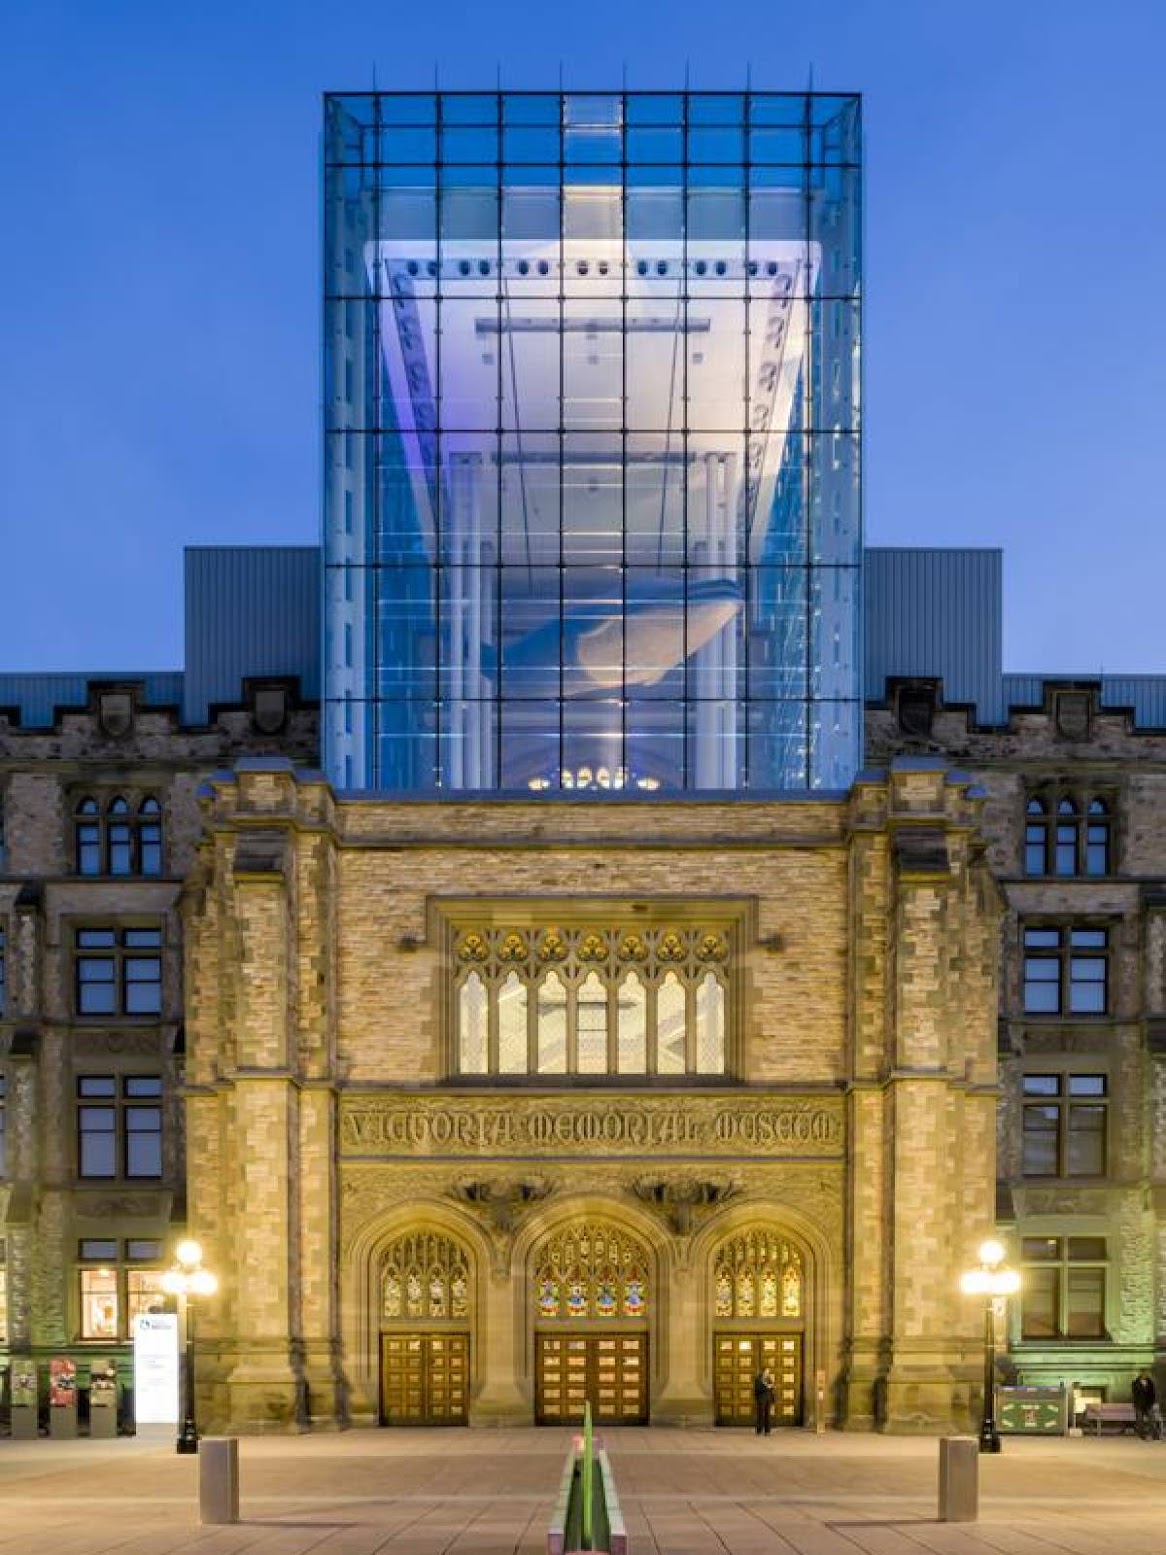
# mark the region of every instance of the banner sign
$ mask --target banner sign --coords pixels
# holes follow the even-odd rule
[[[1004,1386],[997,1389],[997,1417],[1000,1432],[1010,1434],[1043,1434],[1064,1435],[1067,1430],[1067,1393],[1063,1388]]]
[[[77,1399],[76,1391],[77,1383],[75,1362],[69,1357],[53,1357],[49,1363],[49,1400],[51,1408],[75,1408]]]
[[[177,1425],[179,1418],[179,1364],[178,1319],[176,1315],[147,1313],[136,1316],[133,1325],[134,1374],[134,1414],[137,1425]]]

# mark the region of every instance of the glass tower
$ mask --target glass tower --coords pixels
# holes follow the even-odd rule
[[[334,94],[325,101],[325,754],[334,784],[407,793],[787,791],[848,786],[860,762],[860,100],[853,96],[770,93]]]

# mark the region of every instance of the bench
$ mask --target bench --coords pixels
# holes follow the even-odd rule
[[[1088,1432],[1092,1426],[1093,1434],[1100,1436],[1106,1427],[1115,1427],[1119,1433],[1136,1430],[1136,1413],[1132,1403],[1107,1403],[1087,1403],[1084,1413],[1084,1429]]]

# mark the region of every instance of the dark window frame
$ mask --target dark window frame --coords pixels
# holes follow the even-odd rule
[[[1111,1339],[1107,1326],[1109,1251],[1106,1237],[1069,1234],[1049,1237],[1027,1236],[1021,1240],[1022,1289],[1020,1307],[1021,1341],[1034,1343],[1067,1342],[1095,1343]],[[1073,1297],[1091,1289],[1098,1298],[1086,1309],[1076,1306]],[[1080,1324],[1080,1311],[1090,1311],[1096,1320]],[[1050,1298],[1043,1302],[1038,1317],[1037,1296]]]
[[[76,1118],[76,1174],[78,1181],[163,1181],[165,1172],[163,1086],[161,1075],[137,1075],[84,1074],[76,1077],[75,1096]],[[141,1140],[153,1141],[148,1171],[140,1168]],[[98,1169],[107,1157],[110,1170]],[[109,1140],[108,1146],[98,1146],[97,1140]],[[155,1152],[157,1170],[153,1169]]]
[[[163,808],[157,795],[149,793],[134,799],[123,792],[104,797],[91,792],[80,796],[74,805],[74,866],[77,874],[87,878],[157,878],[163,874]]]
[[[145,1019],[157,1021],[163,1014],[164,953],[165,949],[164,931],[161,923],[115,924],[99,923],[76,923],[73,928],[73,1013],[78,1019]],[[157,990],[154,996],[142,993],[147,989]],[[109,990],[107,998],[99,994],[102,989]]]
[[[1027,1179],[1099,1178],[1107,1175],[1109,1152],[1109,1113],[1111,1098],[1108,1075],[1093,1070],[1087,1073],[1031,1072],[1023,1075],[1021,1085],[1021,1175]]]
[[[1100,1019],[1110,1015],[1113,938],[1111,925],[1087,922],[1046,922],[1026,919],[1021,926],[1022,967],[1021,1000],[1023,1015],[1078,1019]]]
[[[77,1335],[81,1343],[123,1343],[132,1336],[131,1281],[135,1274],[163,1275],[164,1269],[164,1242],[162,1238],[120,1240],[113,1238],[81,1239],[77,1245],[76,1284],[78,1303]],[[87,1332],[86,1296],[86,1274],[96,1273],[113,1277],[116,1339],[104,1335]],[[154,1250],[147,1255],[134,1252],[134,1248],[148,1245]],[[165,1299],[159,1292],[155,1298],[161,1306]]]
[[[1051,786],[1043,786],[1029,792],[1025,803],[1024,874],[1030,878],[1104,878],[1113,874],[1115,804],[1112,794]]]

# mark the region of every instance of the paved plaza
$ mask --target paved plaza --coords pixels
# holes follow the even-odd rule
[[[176,1456],[170,1438],[91,1442],[0,1442],[0,1553],[15,1555],[97,1555],[110,1550],[136,1555],[309,1555],[539,1555],[569,1434],[563,1430],[379,1431],[241,1441],[242,1523],[207,1529],[197,1523],[197,1461]],[[936,1522],[937,1447],[935,1441],[788,1432],[761,1441],[750,1433],[653,1429],[606,1432],[634,1555],[1055,1555],[1062,1550],[1077,1555],[1162,1555],[1166,1550],[1166,1445],[1133,1439],[1007,1441],[1001,1457],[981,1460],[981,1519],[974,1525]]]

